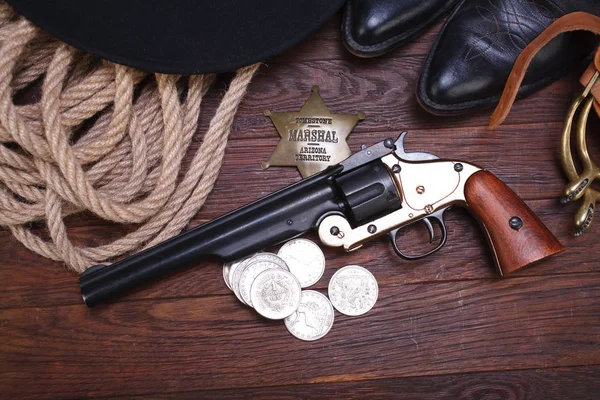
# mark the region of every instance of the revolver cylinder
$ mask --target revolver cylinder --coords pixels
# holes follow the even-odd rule
[[[338,177],[336,181],[344,196],[348,215],[351,219],[353,223],[358,224],[375,219],[390,212],[397,210],[401,207],[401,200],[394,181],[387,168],[380,160],[376,160]]]

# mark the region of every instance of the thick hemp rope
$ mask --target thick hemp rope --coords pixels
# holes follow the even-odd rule
[[[0,3],[0,224],[10,230],[15,238],[31,250],[53,260],[65,262],[74,271],[83,272],[86,268],[156,244],[180,232],[204,203],[218,175],[234,116],[258,65],[242,68],[234,76],[189,167],[183,172],[182,162],[198,126],[201,102],[214,79],[213,75],[179,76],[147,73],[96,59],[50,37],[16,14],[8,5]],[[104,219],[124,224],[138,224],[136,230],[110,243],[96,247],[77,247],[69,239],[64,221],[65,216],[84,211],[90,212]],[[15,95],[35,85],[42,85],[36,102],[23,105],[15,105]],[[27,227],[32,223],[42,221],[48,229],[48,241]]]

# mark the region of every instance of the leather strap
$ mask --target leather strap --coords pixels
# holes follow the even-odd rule
[[[514,65],[506,84],[500,100],[491,118],[489,126],[492,130],[500,125],[504,120],[508,114],[514,102],[519,88],[530,63],[537,53],[542,48],[555,37],[565,32],[582,30],[592,32],[600,36],[600,18],[584,12],[575,12],[563,16],[555,21],[541,33],[521,52]],[[595,72],[600,70],[600,47],[596,53],[593,61],[582,77],[582,83],[585,87]],[[600,84],[596,84],[592,90],[592,94],[596,97],[595,108],[600,116]]]
[[[583,74],[580,78],[580,83],[586,88],[595,74],[595,73],[600,72],[600,66],[597,62],[592,62],[586,69]],[[594,106],[596,112],[600,117],[600,80],[597,80],[590,92],[595,99]],[[600,46],[596,52],[596,56],[595,58],[600,60]]]

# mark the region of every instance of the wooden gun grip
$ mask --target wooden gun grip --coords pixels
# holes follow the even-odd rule
[[[465,185],[465,197],[468,208],[482,224],[493,253],[496,265],[501,275],[507,274],[540,260],[563,251],[564,247],[525,203],[508,187],[490,172],[481,170],[470,176]]]

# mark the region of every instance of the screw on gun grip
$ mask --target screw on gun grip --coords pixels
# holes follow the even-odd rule
[[[517,230],[517,231],[523,227],[523,222],[521,218],[517,216],[512,216],[509,221],[509,225],[512,229]]]

